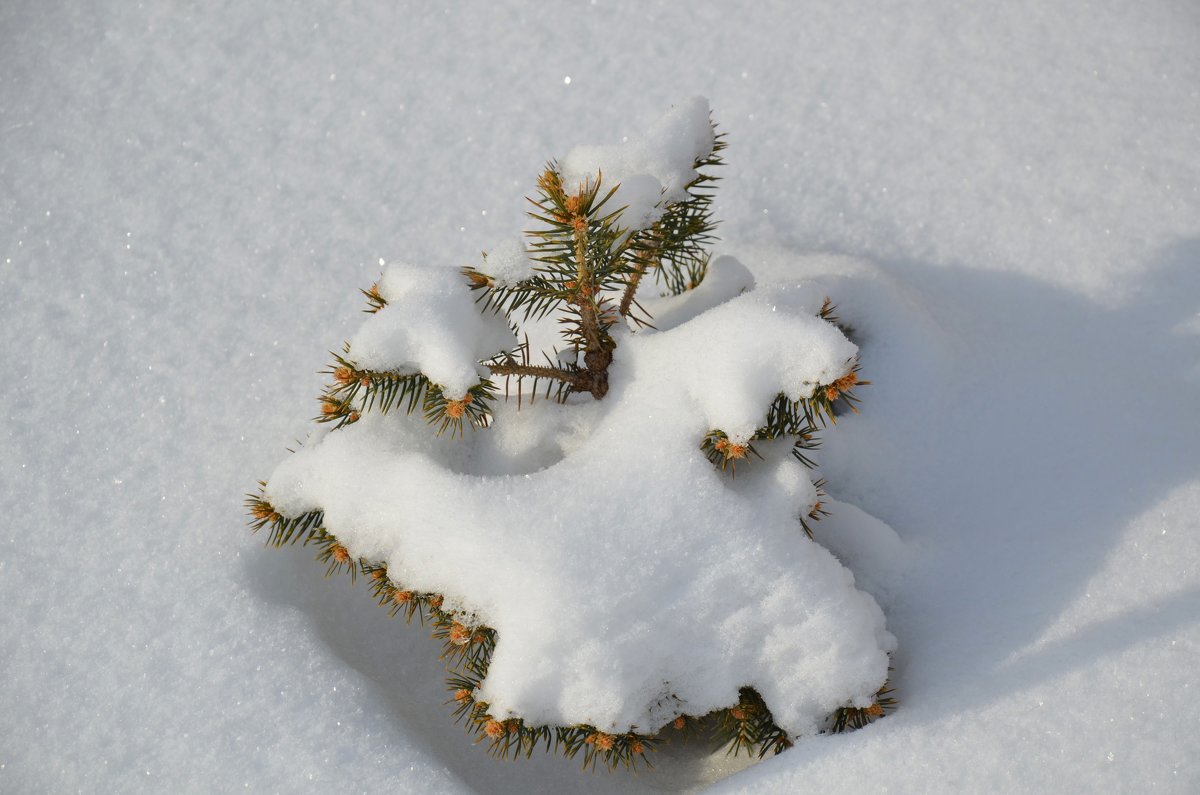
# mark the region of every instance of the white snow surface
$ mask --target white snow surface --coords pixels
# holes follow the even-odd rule
[[[13,0],[0,4],[0,315],[3,319],[0,452],[0,792],[668,792],[712,787],[715,792],[1196,792],[1200,786],[1200,287],[1200,10],[1179,0],[976,3],[668,3],[607,1],[555,9],[526,3],[357,5],[332,14],[326,4],[65,3]],[[558,756],[497,763],[448,719],[436,643],[373,606],[361,583],[323,580],[309,549],[270,550],[245,532],[241,497],[306,433],[328,353],[362,324],[362,295],[392,258],[458,268],[523,226],[524,200],[546,158],[581,141],[616,142],[686,96],[705,95],[730,142],[716,207],[722,244],[763,284],[792,280],[820,284],[855,330],[867,379],[861,412],[828,431],[816,456],[835,503],[814,532],[878,601],[898,642],[892,675],[900,709],[862,732],[802,739],[792,750],[745,770],[701,749],[663,748],[651,772],[588,775]],[[494,427],[499,465],[524,449],[528,473],[544,466],[539,428],[515,413]],[[544,431],[567,451],[585,443],[598,416],[565,412]],[[851,504],[894,527],[896,539],[855,513]]]
[[[720,255],[711,259],[704,279],[698,286],[679,295],[654,296],[649,285],[639,289],[638,302],[651,316],[654,328],[661,330],[669,329],[755,286],[753,274],[734,256]],[[631,321],[632,327],[637,328],[637,321]],[[808,311],[812,312],[814,308],[809,306]]]
[[[266,498],[287,517],[323,509],[325,526],[357,557],[386,561],[390,577],[407,589],[444,594],[447,607],[497,630],[498,643],[479,693],[496,718],[522,717],[532,725],[590,724],[609,732],[655,732],[680,714],[700,715],[737,703],[739,688],[751,684],[766,698],[776,722],[794,735],[815,734],[834,709],[847,704],[867,706],[885,682],[894,645],[876,601],[853,586],[853,576],[832,555],[803,535],[798,520],[818,499],[807,470],[779,444],[765,463],[743,461],[740,483],[714,468],[699,449],[699,442],[712,427],[747,442],[778,392],[798,400],[847,373],[857,350],[837,328],[815,316],[822,303],[821,290],[801,284],[743,294],[668,331],[650,329],[620,336],[610,379],[614,386],[600,407],[529,404],[525,427],[581,409],[592,417],[592,433],[544,470],[480,478],[470,459],[483,458],[483,473],[527,460],[527,450],[511,450],[508,460],[488,437],[513,411],[464,440],[465,451],[440,451],[414,436],[431,433],[420,418],[392,412],[322,435],[283,462],[267,482]],[[450,455],[460,463],[455,472],[435,458]],[[552,438],[547,455],[562,449]]]

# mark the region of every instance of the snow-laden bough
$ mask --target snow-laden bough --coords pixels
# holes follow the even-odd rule
[[[811,467],[816,431],[849,406],[858,383],[857,349],[835,321],[828,298],[810,283],[758,285],[735,257],[709,258],[712,175],[724,144],[710,123],[707,102],[697,98],[674,109],[647,133],[620,147],[582,147],[548,168],[539,180],[534,231],[499,244],[477,268],[394,265],[367,293],[373,312],[332,364],[318,432],[282,463],[250,502],[257,526],[270,528],[273,542],[315,541],[329,567],[367,575],[380,601],[396,612],[430,618],[456,669],[450,684],[458,715],[497,752],[529,752],[542,743],[613,764],[641,759],[665,731],[709,718],[734,746],[780,751],[798,737],[879,715],[894,640],[874,599],[856,588],[853,575],[806,531],[824,510]],[[645,296],[652,275],[662,295]]]

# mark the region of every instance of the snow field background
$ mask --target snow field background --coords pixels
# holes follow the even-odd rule
[[[904,540],[904,554],[864,539],[856,575],[881,600],[898,643],[895,678],[903,709],[864,732],[814,740],[716,784],[717,792],[772,792],[855,784],[865,790],[1194,791],[1197,785],[1200,456],[1200,13],[1189,3],[840,4],[761,4],[738,14],[719,4],[602,3],[554,13],[522,4],[274,9],[242,4],[71,6],[16,1],[0,7],[0,317],[5,318],[0,546],[0,790],[25,791],[397,790],[426,792],[681,789],[703,786],[720,773],[707,761],[666,756],[657,775],[578,777],[575,763],[549,758],[514,765],[491,761],[446,717],[434,644],[372,606],[362,588],[322,580],[307,551],[267,551],[245,533],[240,498],[308,428],[327,355],[360,324],[361,295],[389,260],[463,265],[522,225],[522,203],[544,158],[584,141],[619,142],[683,96],[707,95],[731,142],[717,209],[723,246],[756,274],[828,273],[842,316],[864,330],[865,410],[826,435],[819,459],[834,496],[886,520]],[[836,515],[817,527],[835,552]],[[889,577],[891,559],[906,554],[908,570]],[[869,266],[806,255],[851,255]]]

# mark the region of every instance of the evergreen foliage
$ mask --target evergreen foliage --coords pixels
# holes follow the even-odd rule
[[[347,343],[323,372],[331,380],[321,395],[318,422],[341,428],[372,412],[419,412],[435,434],[459,438],[468,427],[484,432],[493,422],[491,406],[500,395],[498,380],[505,381],[505,397],[543,394],[562,403],[576,393],[603,399],[609,391],[609,367],[617,353],[616,325],[651,326],[654,320],[636,298],[648,275],[665,294],[683,294],[698,287],[708,274],[714,226],[712,202],[727,141],[715,133],[712,149],[694,162],[699,176],[686,185],[686,198],[666,204],[657,220],[643,229],[622,226],[623,207],[613,205],[617,187],[599,173],[577,185],[565,184],[560,166],[551,160],[537,179],[528,215],[534,225],[526,232],[534,272],[513,284],[499,280],[484,264],[462,268],[463,289],[474,291],[479,311],[501,314],[519,335],[524,322],[558,313],[563,344],[558,357],[532,363],[528,341],[481,362],[492,374],[455,399],[423,372],[374,370],[355,363]],[[591,725],[535,726],[518,719],[497,720],[476,696],[497,642],[497,632],[466,615],[444,609],[444,595],[413,590],[391,576],[384,562],[354,558],[324,526],[321,510],[287,517],[267,501],[263,482],[246,500],[253,532],[265,531],[268,546],[314,545],[327,573],[364,577],[379,605],[393,615],[431,626],[449,670],[447,685],[452,716],[497,757],[529,756],[539,748],[582,758],[583,768],[649,765],[651,752],[662,742],[702,736],[735,754],[745,752],[761,756],[790,748],[793,739],[773,721],[769,707],[754,687],[742,687],[737,703],[707,715],[679,715],[658,735],[606,733]],[[738,441],[716,427],[696,441],[712,465],[732,476],[762,457],[753,443],[790,438],[793,454],[806,468],[815,466],[811,454],[820,447],[817,432],[848,411],[857,411],[855,388],[864,385],[855,361],[840,378],[818,387],[810,398],[797,400],[780,393],[764,410],[762,423],[750,440]],[[845,706],[829,717],[827,731],[836,732],[862,727],[894,707],[886,685],[869,707]],[[812,536],[812,524],[828,513],[819,500],[798,520],[798,529]],[[375,313],[389,304],[377,284],[365,290],[366,312]],[[847,331],[827,299],[819,316]]]

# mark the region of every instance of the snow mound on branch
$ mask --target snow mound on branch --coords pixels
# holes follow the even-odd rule
[[[755,279],[749,270],[737,259],[728,255],[721,255],[711,259],[704,279],[695,288],[678,295],[667,295],[654,298],[638,297],[638,303],[652,316],[654,328],[665,330],[675,327],[690,318],[754,287]]]
[[[725,431],[732,438],[747,441],[762,423],[766,407],[780,391],[795,400],[811,398],[818,384],[829,384],[845,374],[858,349],[836,327],[816,316],[824,298],[810,290],[775,289],[751,292],[708,311],[667,334],[650,334],[638,339],[636,379],[652,380],[658,372],[672,371],[673,386],[682,387],[711,427]]]
[[[350,342],[349,356],[360,369],[421,373],[442,387],[449,399],[459,399],[489,373],[479,362],[516,345],[515,337],[503,319],[491,313],[480,313],[459,272],[448,268],[404,264],[393,266],[386,271],[378,287],[379,294],[389,303],[366,321]]]
[[[505,239],[484,255],[486,265],[485,272],[493,278],[500,287],[508,287],[533,276],[536,264],[529,256],[523,240],[515,237]]]
[[[739,688],[751,684],[762,694],[779,724],[793,734],[814,733],[833,710],[847,704],[866,706],[887,677],[888,653],[896,645],[873,598],[855,588],[854,577],[825,548],[807,539],[796,521],[817,499],[809,474],[781,445],[764,445],[765,460],[742,464],[735,480],[714,468],[697,445],[713,427],[749,434],[780,390],[798,398],[843,373],[857,350],[837,329],[814,316],[824,296],[816,287],[794,286],[752,290],[665,330],[620,335],[606,400],[562,406],[546,401],[522,408],[520,421],[562,428],[564,417],[578,410],[582,424],[572,432],[548,434],[544,469],[516,474],[495,465],[505,452],[500,427],[514,418],[512,404],[500,406],[493,427],[471,433],[456,449],[453,468],[413,437],[432,434],[419,417],[368,414],[359,422],[319,438],[283,462],[268,482],[267,497],[283,513],[324,510],[326,526],[354,555],[387,562],[390,576],[407,588],[443,593],[447,606],[497,630],[498,642],[479,694],[497,718],[519,716],[536,725],[590,724],[606,731],[655,731],[680,714],[701,714],[737,703]],[[473,347],[466,326],[457,323],[459,350]]]
[[[625,207],[620,223],[632,230],[645,229],[661,216],[665,205],[685,198],[687,185],[699,176],[694,163],[712,150],[714,137],[708,101],[702,97],[695,97],[673,107],[644,134],[617,145],[587,145],[573,148],[559,164],[567,191],[573,191],[575,186],[602,174],[603,185],[611,187],[619,183],[620,187],[606,206],[608,210]]]

